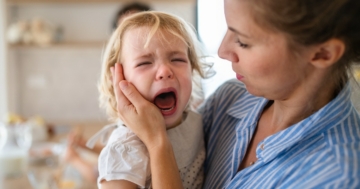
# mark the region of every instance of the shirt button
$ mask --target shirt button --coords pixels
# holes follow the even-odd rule
[[[264,144],[263,142],[260,146],[260,149],[263,150],[264,150]]]

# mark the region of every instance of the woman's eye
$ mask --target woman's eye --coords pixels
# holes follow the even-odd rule
[[[244,48],[248,48],[250,46],[247,44],[243,43],[239,40],[237,40],[236,43],[238,43],[240,47]]]

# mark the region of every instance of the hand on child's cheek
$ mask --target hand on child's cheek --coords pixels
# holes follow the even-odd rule
[[[158,145],[159,140],[166,135],[166,131],[165,122],[163,117],[160,111],[156,106],[145,99],[142,96],[132,84],[124,80],[122,69],[120,64],[116,64],[115,68],[111,68],[113,79],[114,92],[116,97],[117,105],[117,110],[120,118],[125,124],[128,127],[143,141],[148,148],[152,148]]]

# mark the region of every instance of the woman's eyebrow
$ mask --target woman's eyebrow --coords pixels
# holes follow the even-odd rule
[[[228,27],[229,30],[237,34],[247,38],[249,38],[251,37],[238,31],[234,28],[230,27]]]

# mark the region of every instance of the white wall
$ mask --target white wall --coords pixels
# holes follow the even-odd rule
[[[211,57],[207,60],[213,63],[213,70],[217,73],[212,77],[203,81],[204,92],[206,98],[210,95],[222,84],[227,80],[235,78],[235,74],[232,68],[231,62],[219,58],[217,54],[218,49],[221,43],[223,37],[226,32],[227,28],[224,13],[224,4],[222,0],[197,0],[198,12],[198,30],[201,41],[203,42],[206,48],[207,52]]]
[[[7,68],[6,63],[6,53],[5,32],[5,0],[0,0],[0,121],[8,110],[7,97],[7,76],[6,72]]]

